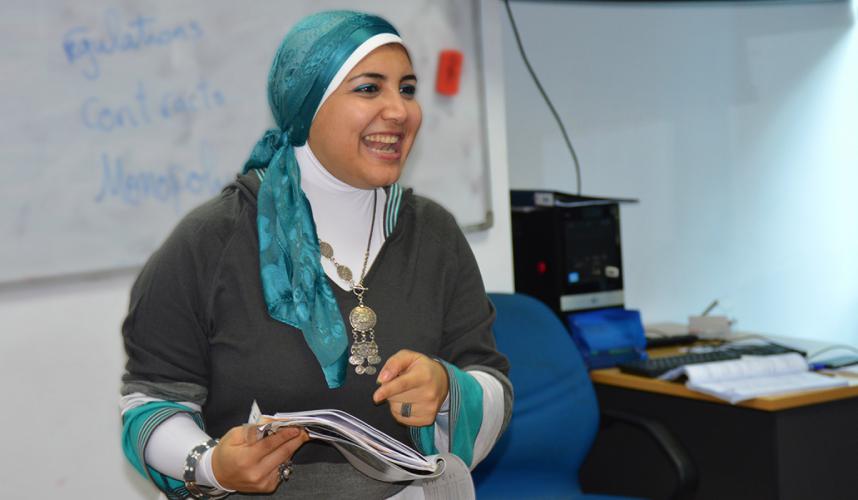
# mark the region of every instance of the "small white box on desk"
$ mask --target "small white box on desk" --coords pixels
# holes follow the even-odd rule
[[[697,335],[701,338],[722,338],[730,336],[731,322],[727,316],[713,315],[705,316],[689,316],[688,323],[688,329],[690,333]]]

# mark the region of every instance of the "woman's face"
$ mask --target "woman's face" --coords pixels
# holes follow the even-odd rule
[[[333,94],[329,96],[318,111],[310,129],[308,142],[315,155],[332,175],[353,187],[368,189],[394,184],[400,176],[422,120],[422,110],[415,99],[416,81],[410,61],[403,47],[397,44],[388,44],[377,48],[357,64]]]

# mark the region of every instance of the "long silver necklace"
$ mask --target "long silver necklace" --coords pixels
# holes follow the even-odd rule
[[[381,361],[378,346],[375,341],[374,328],[377,322],[377,317],[375,311],[364,304],[364,295],[368,290],[363,283],[366,273],[375,220],[377,203],[377,190],[375,190],[373,199],[372,220],[361,273],[356,284],[353,279],[353,274],[350,268],[336,261],[332,245],[320,239],[319,242],[321,255],[327,259],[335,266],[338,276],[344,281],[348,282],[359,304],[350,311],[349,319],[353,332],[353,341],[350,351],[349,363],[355,367],[355,372],[359,375],[363,374],[374,375],[377,371],[376,365]]]

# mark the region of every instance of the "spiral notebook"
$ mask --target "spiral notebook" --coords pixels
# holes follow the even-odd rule
[[[308,411],[279,413],[272,415],[263,415],[254,400],[249,420],[250,424],[256,425],[259,437],[272,433],[283,427],[297,426],[305,428],[311,438],[329,442],[356,468],[363,473],[375,479],[388,482],[407,481],[439,477],[444,471],[445,459],[439,455],[426,456],[350,414],[337,409],[324,409]]]

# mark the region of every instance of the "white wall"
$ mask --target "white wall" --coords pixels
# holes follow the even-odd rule
[[[0,317],[3,333],[0,343],[0,388],[4,401],[4,410],[0,416],[0,428],[4,429],[4,453],[0,454],[0,481],[3,497],[21,499],[64,498],[156,498],[153,493],[124,461],[119,443],[120,422],[117,401],[124,358],[119,327],[125,310],[131,277],[126,273],[90,281],[71,280],[60,284],[0,289]]]
[[[485,75],[488,142],[492,204],[494,224],[488,231],[467,234],[468,239],[477,258],[487,290],[498,292],[511,292],[513,288],[512,257],[509,199],[509,176],[507,158],[504,67],[504,57],[502,41],[502,28],[505,22],[500,4],[497,0],[480,0],[482,21],[483,61]]]
[[[0,287],[0,389],[4,402],[0,418],[0,428],[4,429],[3,451],[0,455],[0,497],[19,499],[65,498],[70,499],[112,498],[131,499],[156,498],[155,490],[139,477],[122,456],[119,440],[121,426],[117,402],[120,379],[125,359],[119,330],[127,305],[128,292],[134,273],[118,272],[110,275],[87,279],[74,279],[24,286]],[[485,65],[487,69],[487,96],[493,206],[495,225],[491,230],[469,236],[489,290],[508,291],[512,288],[507,172],[506,164],[503,77],[502,73],[499,10],[495,1],[482,0],[485,23]]]
[[[685,321],[688,314],[697,314],[715,298],[724,305],[716,311],[738,318],[737,329],[858,344],[858,150],[854,133],[858,127],[858,40],[854,3],[752,2],[641,3],[519,2],[511,3],[531,61],[563,119],[582,162],[584,194],[640,198],[640,205],[622,207],[623,245],[627,306],[641,309],[645,321]],[[561,137],[519,57],[508,21],[503,24],[510,182],[514,188],[546,188],[574,192],[576,186],[570,160]]]

